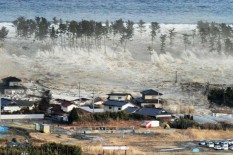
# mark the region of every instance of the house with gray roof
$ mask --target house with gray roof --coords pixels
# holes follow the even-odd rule
[[[135,106],[131,103],[129,102],[121,101],[109,100],[103,103],[104,107],[104,111],[116,112],[119,111],[123,110],[129,107],[133,107]]]
[[[148,117],[152,117],[156,119],[162,119],[166,118],[170,119],[172,117],[171,113],[168,112],[161,108],[155,108],[146,107],[142,108],[135,112],[137,114],[142,115]]]
[[[141,92],[142,96],[141,98],[137,98],[136,101],[137,104],[141,107],[152,107],[159,108],[161,107],[161,103],[162,103],[161,97],[163,94],[159,92],[152,89],[147,89],[149,90],[145,90]]]

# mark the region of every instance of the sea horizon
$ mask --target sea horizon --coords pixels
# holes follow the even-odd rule
[[[49,0],[51,1],[42,0],[38,1],[34,0],[16,1],[18,0],[1,0],[0,5],[0,22],[11,22],[18,18],[16,17],[22,16],[33,19],[37,16],[46,18],[51,21],[53,17],[57,17],[57,19],[63,19],[63,21],[77,20],[79,21],[83,19],[86,20],[92,20],[99,21],[103,22],[107,20],[112,21],[122,18],[124,20],[131,20],[136,23],[141,19],[147,23],[154,22],[162,23],[167,24],[195,24],[199,21],[204,21],[220,23],[225,23],[229,24],[233,23],[233,14],[232,10],[233,6],[233,0],[218,1],[220,0],[212,0],[211,2],[207,0],[199,0],[195,1],[191,0],[126,0],[109,1],[99,0],[78,0],[71,0],[67,1],[63,0]]]

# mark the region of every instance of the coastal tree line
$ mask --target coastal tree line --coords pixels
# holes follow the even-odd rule
[[[50,21],[43,17],[35,17],[35,19],[27,19],[24,17],[18,17],[13,23],[16,28],[17,37],[25,39],[33,37],[34,41],[39,40],[43,41],[47,38],[53,46],[59,44],[63,48],[67,47],[74,48],[80,48],[89,50],[95,48],[104,48],[106,53],[106,42],[110,43],[114,48],[121,46],[125,51],[129,42],[133,40],[136,30],[140,35],[140,40],[144,37],[150,37],[151,43],[146,47],[149,52],[156,48],[154,46],[159,44],[159,53],[165,53],[174,46],[174,42],[177,40],[178,36],[183,38],[183,42],[184,50],[190,49],[193,47],[200,47],[207,49],[211,52],[215,51],[219,52],[224,52],[231,55],[233,51],[233,30],[231,26],[224,23],[204,22],[200,20],[197,24],[197,28],[182,34],[178,34],[174,28],[168,29],[167,32],[161,33],[160,29],[160,24],[156,22],[151,22],[149,25],[149,36],[148,36],[146,24],[143,20],[138,21],[136,27],[134,22],[129,20],[125,21],[120,19],[110,22],[109,21],[103,22],[99,22],[92,20],[84,20],[78,21],[74,20],[65,22],[61,19],[54,18]],[[0,28],[0,40],[4,40],[9,32],[5,27]]]

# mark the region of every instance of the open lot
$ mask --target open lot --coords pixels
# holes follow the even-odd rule
[[[127,122],[117,121],[112,124],[104,124],[107,125],[118,125],[121,127],[125,127],[128,123],[128,126],[134,125],[136,132],[134,133],[110,133],[88,134],[77,134],[75,129],[67,129],[67,134],[62,134],[52,133],[48,134],[44,133],[36,132],[33,129],[33,125],[24,123],[13,123],[8,125],[16,128],[13,133],[13,136],[22,135],[21,139],[25,138],[29,138],[29,140],[32,144],[37,145],[47,142],[54,142],[73,145],[77,145],[81,146],[85,154],[92,154],[94,155],[103,153],[102,146],[105,145],[127,145],[129,149],[126,154],[133,155],[150,155],[159,154],[163,155],[170,154],[192,154],[192,148],[199,148],[202,155],[203,154],[232,154],[232,151],[216,151],[207,147],[203,147],[198,145],[199,141],[204,140],[233,139],[233,131],[213,130],[209,130],[189,129],[185,130],[171,129],[156,128],[152,129],[148,129],[139,127],[139,122]],[[29,134],[21,134],[23,133],[17,129],[19,128],[24,128]],[[81,130],[82,127],[87,126],[87,124],[79,124],[77,130]],[[114,154],[124,154],[124,151],[115,151]],[[112,154],[113,152],[109,151],[105,151],[105,154]],[[10,138],[5,138],[5,141],[1,143],[3,145],[6,140],[10,140]],[[95,125],[100,125],[98,124],[92,124]]]

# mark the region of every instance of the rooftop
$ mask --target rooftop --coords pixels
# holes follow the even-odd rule
[[[129,102],[120,101],[110,100],[105,102],[102,104],[104,105],[112,106],[121,107],[129,103]]]
[[[22,100],[12,100],[4,99],[5,101],[8,100],[7,104],[6,102],[5,105],[2,106],[24,106],[29,107],[34,105],[36,103],[34,101]]]
[[[10,76],[10,77],[3,78],[2,81],[7,83],[12,82],[21,82],[21,79],[14,77]]]
[[[146,107],[144,108],[143,108],[137,111],[136,114],[144,115],[145,116],[149,116],[156,117],[158,115],[170,115],[170,113],[169,113],[163,109],[161,108],[150,108]]]
[[[106,94],[110,96],[110,95],[113,96],[121,96],[132,95],[129,93],[109,93],[111,94]]]
[[[134,113],[135,112],[140,108],[136,107],[128,107],[125,109],[123,110],[128,113]]]
[[[78,107],[77,109],[81,109],[87,112],[93,113],[93,108],[91,108],[88,106],[80,106],[82,107]],[[94,108],[94,112],[104,112],[104,109],[96,108]]]
[[[141,94],[146,95],[163,95],[163,94],[152,89],[148,89],[150,90],[145,90],[141,92]]]

